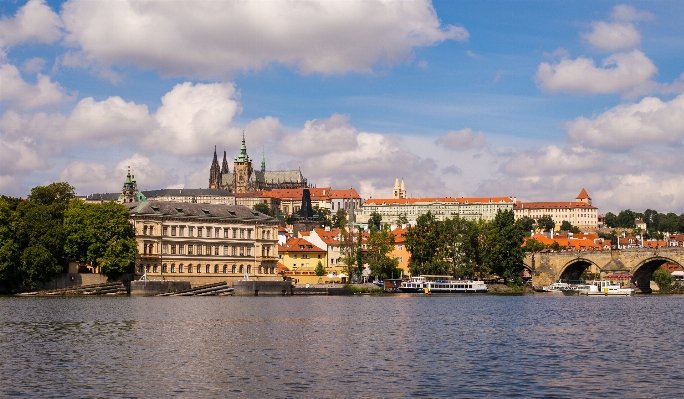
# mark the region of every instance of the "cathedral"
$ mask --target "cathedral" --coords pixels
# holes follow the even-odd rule
[[[270,191],[274,189],[284,189],[307,188],[307,181],[303,176],[300,170],[272,171],[266,171],[266,165],[263,151],[260,170],[254,170],[252,164],[252,160],[248,155],[243,131],[242,145],[239,156],[234,159],[233,168],[233,173],[230,172],[225,149],[221,167],[219,164],[215,147],[212,164],[210,169],[209,186],[210,189],[223,189],[231,191],[233,193],[244,193],[260,191]]]

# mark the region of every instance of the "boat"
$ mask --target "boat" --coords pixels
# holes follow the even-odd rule
[[[561,294],[563,293],[563,291],[571,287],[568,283],[556,282],[548,286],[543,286],[542,288],[542,292]]]
[[[406,281],[402,282],[399,288],[400,291],[406,293],[424,293],[428,294],[447,293],[485,293],[489,291],[484,281],[460,280],[453,280],[449,278],[451,276],[418,276]]]
[[[608,295],[629,296],[633,295],[635,290],[632,288],[622,288],[619,284],[615,284],[609,281],[597,280],[589,284],[581,284],[567,288],[568,289],[563,290],[563,294],[569,296],[594,295]]]

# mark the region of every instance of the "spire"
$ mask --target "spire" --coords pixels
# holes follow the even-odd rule
[[[266,172],[266,165],[265,161],[264,148],[262,148],[262,155],[261,168],[261,172],[264,173]]]
[[[215,148],[213,156],[213,162],[218,162],[217,159],[216,145],[215,144]]]
[[[405,191],[405,186],[403,178],[402,177],[400,189],[403,191]]]
[[[399,185],[399,181],[398,177],[395,179],[394,188],[396,190],[400,188]]]
[[[221,171],[221,174],[225,174],[229,173],[229,168],[227,160],[226,150],[224,149],[223,159]]]
[[[242,141],[240,155],[234,160],[237,162],[249,162],[250,160],[247,154],[247,149],[245,140],[244,129],[243,131],[243,136]]]
[[[213,156],[213,160],[210,168],[209,189],[219,189],[221,184],[221,174],[219,165],[217,157],[216,145]]]

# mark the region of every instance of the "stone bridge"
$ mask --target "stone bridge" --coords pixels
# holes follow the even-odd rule
[[[528,253],[525,259],[525,265],[532,273],[532,284],[536,287],[547,285],[559,280],[578,280],[584,271],[592,265],[598,269],[601,277],[612,275],[632,275],[631,282],[640,291],[644,293],[650,293],[650,282],[653,272],[663,264],[667,262],[674,263],[684,267],[684,248],[676,247],[669,248],[649,249],[633,249],[590,251],[544,252]]]

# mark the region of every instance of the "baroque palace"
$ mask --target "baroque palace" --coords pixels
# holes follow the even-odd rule
[[[252,164],[252,160],[247,154],[247,149],[243,132],[242,144],[240,154],[234,159],[233,172],[230,172],[225,150],[223,158],[222,165],[219,166],[216,150],[215,148],[212,164],[210,169],[209,186],[210,189],[221,189],[228,190],[234,193],[245,193],[261,191],[270,191],[274,189],[288,189],[307,188],[307,179],[304,178],[300,170],[266,171],[266,166],[264,154],[262,153],[261,170],[254,170]]]

